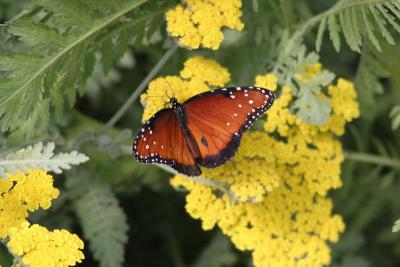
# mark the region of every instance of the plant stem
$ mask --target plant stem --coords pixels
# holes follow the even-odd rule
[[[113,116],[98,132],[103,132],[110,128],[114,126],[117,121],[125,114],[134,102],[139,96],[147,86],[148,84],[155,76],[166,63],[171,56],[175,53],[178,47],[179,46],[175,45],[167,51],[165,53],[145,78],[139,85],[137,88],[125,102],[121,107]]]
[[[369,154],[356,152],[351,152],[347,151],[348,152],[345,152],[345,160],[356,161],[365,163],[369,163],[379,165],[400,169],[400,160],[386,157],[378,155]]]

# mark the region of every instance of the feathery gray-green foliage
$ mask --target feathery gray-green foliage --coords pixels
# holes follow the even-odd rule
[[[397,0],[341,0],[329,10],[320,16],[321,20],[318,28],[318,32],[316,40],[316,49],[320,49],[324,32],[328,30],[330,38],[336,51],[340,51],[341,42],[340,35],[342,33],[346,42],[353,51],[361,52],[361,47],[366,36],[377,49],[381,52],[381,48],[379,41],[382,37],[390,44],[394,44],[395,40],[391,31],[391,26],[397,34],[400,34],[400,2]]]
[[[13,153],[6,154],[3,158],[0,158],[0,178],[6,178],[6,173],[26,172],[30,169],[41,169],[61,174],[62,170],[70,169],[72,165],[78,165],[90,159],[85,155],[74,151],[67,153],[62,153],[54,154],[54,150],[55,146],[54,143],[49,143],[44,145],[40,142],[36,144],[19,150]]]
[[[74,204],[75,211],[80,221],[85,237],[90,243],[90,248],[95,259],[99,261],[101,267],[118,267],[123,266],[125,249],[125,245],[128,239],[127,231],[128,227],[126,215],[120,206],[117,198],[112,190],[110,185],[95,180],[89,177],[84,177],[82,174],[76,177],[70,176],[68,180],[69,193]]]
[[[165,9],[164,2],[154,3],[152,8],[138,9],[149,0],[133,0],[93,1],[73,0],[69,1],[57,0],[35,0],[30,12],[26,12],[8,24],[8,31],[19,38],[24,45],[29,48],[25,51],[10,51],[0,56],[0,72],[7,76],[0,81],[0,131],[5,131],[17,129],[29,135],[36,130],[39,124],[43,127],[47,126],[49,109],[62,110],[66,101],[70,106],[74,104],[77,92],[82,94],[85,88],[86,80],[92,72],[97,57],[99,57],[105,74],[109,71],[115,61],[119,60],[125,52],[131,39],[135,36],[135,40],[138,44],[154,32]]]
[[[335,75],[327,70],[323,70],[315,75],[312,81],[303,82],[295,77],[297,75],[304,76],[306,73],[305,66],[312,66],[319,62],[319,55],[313,52],[307,53],[306,48],[301,42],[297,43],[292,43],[291,49],[288,52],[286,45],[290,40],[287,31],[282,37],[280,44],[280,51],[284,51],[279,54],[274,71],[278,78],[279,83],[283,85],[289,85],[293,90],[293,94],[297,97],[291,109],[305,122],[313,124],[322,124],[329,118],[331,110],[331,106],[329,102],[316,96],[326,87],[326,86],[332,82],[335,77]]]

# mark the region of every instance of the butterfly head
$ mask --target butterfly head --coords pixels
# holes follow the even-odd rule
[[[180,105],[176,98],[175,97],[171,97],[170,100],[170,105],[173,106],[171,107],[175,109],[179,107],[180,107]]]

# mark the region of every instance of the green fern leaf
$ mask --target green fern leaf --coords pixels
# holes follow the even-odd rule
[[[330,38],[333,43],[335,50],[338,51],[340,50],[340,37],[339,32],[340,30],[337,24],[335,16],[331,16],[328,18],[328,22],[329,34]]]
[[[20,36],[23,41],[28,45],[37,49],[47,49],[45,50],[55,49],[59,48],[65,45],[65,37],[56,29],[50,27],[44,24],[41,24],[20,20],[10,24],[8,31],[14,35]]]
[[[101,53],[101,60],[103,68],[104,73],[106,73],[107,74],[109,72],[113,65],[113,56],[114,58],[113,51],[113,45],[112,40],[111,38],[107,38],[103,43],[100,49]]]
[[[400,231],[400,219],[396,221],[393,226],[392,231],[392,232],[396,232]]]
[[[315,47],[316,45],[316,49],[319,53],[322,43],[323,35],[325,31],[326,25],[326,20],[324,17],[321,22],[318,29],[316,41]]]
[[[69,176],[67,185],[71,193],[77,215],[79,217],[85,238],[90,241],[90,248],[95,259],[99,261],[101,267],[121,267],[124,261],[124,247],[128,239],[127,233],[128,227],[126,215],[120,206],[117,198],[109,185],[83,177],[76,178]]]
[[[54,150],[55,146],[54,143],[49,143],[44,146],[40,141],[39,143],[6,155],[0,159],[0,177],[5,178],[7,173],[26,172],[30,169],[41,169],[57,173],[61,173],[63,169],[70,169],[72,165],[77,165],[87,161],[89,158],[83,154],[74,151],[67,153],[54,154]]]
[[[379,42],[374,33],[375,28],[373,26],[368,17],[367,12],[364,6],[362,6],[361,9],[362,15],[367,33],[368,36],[373,45],[377,48],[378,51],[381,51],[381,46],[380,48]]]
[[[318,28],[318,32],[316,43],[315,43],[317,50],[320,48],[321,40],[318,36],[322,36],[325,29],[325,23],[327,23],[330,38],[336,51],[339,51],[341,42],[340,37],[340,32],[344,34],[344,39],[349,46],[351,50],[361,52],[360,46],[363,44],[363,35],[366,35],[373,45],[380,51],[380,47],[378,35],[380,35],[390,44],[394,44],[395,39],[392,35],[389,27],[392,26],[397,33],[400,34],[400,27],[399,23],[400,17],[400,5],[398,0],[378,0],[374,1],[364,0],[348,0],[346,1],[340,1],[331,8],[319,16],[320,24]]]
[[[392,129],[394,130],[398,130],[396,129],[400,128],[400,105],[394,106],[390,113],[390,116],[392,120]]]
[[[395,44],[394,39],[390,33],[386,26],[387,22],[383,19],[375,6],[371,5],[369,6],[370,10],[374,18],[376,23],[378,26],[381,33],[388,43],[393,45]]]
[[[384,90],[382,85],[378,79],[388,77],[390,73],[388,72],[382,59],[382,55],[375,49],[369,46],[365,46],[361,54],[361,58],[358,69],[356,74],[355,81],[356,89],[359,90],[358,99],[360,101],[361,113],[366,119],[371,119],[373,115],[373,109],[376,105],[376,95],[383,93]]]
[[[33,121],[38,119],[33,114],[41,107],[40,102],[47,101],[59,111],[63,109],[59,105],[63,103],[62,99],[65,98],[70,105],[74,104],[77,90],[83,94],[86,81],[92,72],[95,61],[95,54],[98,50],[102,56],[101,62],[105,71],[110,70],[113,64],[126,51],[129,41],[128,36],[137,36],[137,30],[135,26],[148,20],[161,20],[163,12],[168,8],[169,1],[147,4],[151,6],[139,12],[138,9],[150,0],[126,0],[95,1],[75,0],[68,1],[58,0],[35,0],[35,5],[41,7],[44,14],[47,14],[47,19],[39,23],[34,14],[29,13],[13,21],[8,28],[9,32],[17,36],[25,45],[30,47],[30,54],[15,51],[6,55],[0,55],[0,72],[5,73],[4,81],[0,82],[0,94],[0,130],[4,132],[20,128],[29,131],[27,125],[38,125]],[[143,37],[136,38],[138,43],[142,42]],[[112,53],[118,46],[118,53]]]
[[[357,9],[358,8],[353,7],[352,9],[351,7],[351,20],[350,24],[352,28],[352,34],[355,41],[356,47],[359,49],[354,51],[361,52],[360,50],[360,48],[362,44],[362,36],[361,29],[356,25],[359,25],[360,21],[360,14]]]
[[[383,5],[380,4],[376,6],[378,8],[380,12],[385,18],[393,27],[397,32],[400,32],[400,26],[398,22],[396,22],[396,19],[391,15],[393,14],[389,13],[387,9],[385,9]]]

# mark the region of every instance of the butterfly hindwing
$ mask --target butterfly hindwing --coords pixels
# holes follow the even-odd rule
[[[143,127],[139,132],[134,142],[133,151],[135,158],[142,163],[146,163],[165,164],[170,166],[179,172],[192,176],[198,176],[201,172],[190,150],[182,128],[176,115],[172,108],[167,108],[156,113]]]
[[[232,88],[225,88],[203,93],[195,96],[187,100],[183,105],[185,117],[185,125],[190,132],[199,149],[200,157],[196,159],[199,164],[209,168],[220,166],[233,157],[239,146],[241,137],[244,131],[251,127],[256,119],[260,117],[272,104],[275,97],[274,93],[266,89],[255,87],[234,87]]]

